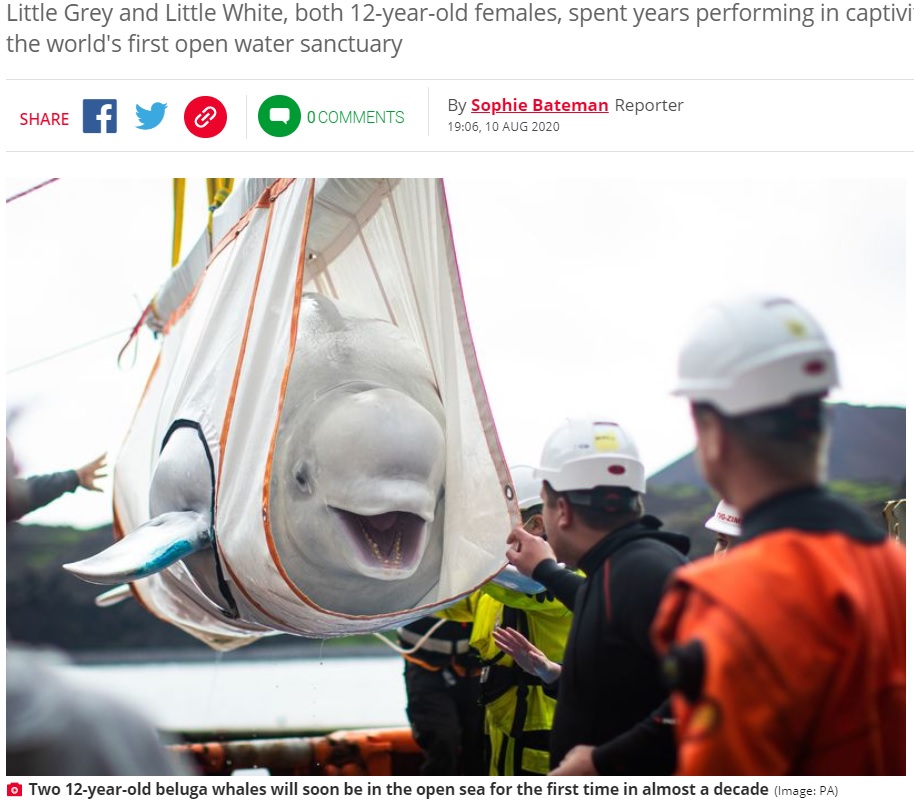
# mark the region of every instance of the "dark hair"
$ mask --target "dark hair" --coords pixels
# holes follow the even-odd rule
[[[726,415],[709,403],[693,403],[692,408],[696,419],[712,415],[721,421],[726,431],[737,439],[748,454],[756,461],[776,473],[790,477],[807,478],[812,473],[817,475],[820,451],[826,422],[826,409],[821,395],[799,397],[786,405],[747,414],[732,416]]]
[[[564,498],[584,524],[592,529],[610,532],[639,519],[645,514],[642,494],[623,487],[602,486],[589,490],[577,490],[562,492],[555,491],[549,483],[544,481],[544,491],[548,504],[555,505],[559,498]]]

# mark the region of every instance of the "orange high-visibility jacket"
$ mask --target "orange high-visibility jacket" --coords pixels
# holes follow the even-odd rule
[[[745,517],[741,545],[721,560],[704,560],[676,572],[654,621],[653,637],[675,691],[672,700],[677,723],[678,775],[790,774],[829,775],[905,774],[905,552],[859,512],[816,488],[788,493],[762,504]]]

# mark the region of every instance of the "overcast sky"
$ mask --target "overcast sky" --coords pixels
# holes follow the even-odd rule
[[[501,442],[509,463],[536,463],[544,439],[568,415],[611,417],[631,430],[650,474],[692,449],[692,433],[685,403],[670,397],[679,342],[698,308],[709,300],[749,291],[772,291],[795,298],[817,315],[838,350],[842,387],[831,398],[854,403],[904,405],[905,201],[904,182],[875,180],[832,181],[539,179],[447,179],[446,188],[470,323]],[[7,205],[7,411],[17,411],[9,430],[23,472],[38,473],[80,465],[105,449],[115,458],[158,348],[148,331],[142,331],[134,369],[118,369],[115,358],[139,312],[170,271],[172,212],[170,180],[62,180]],[[91,526],[110,520],[110,495],[79,491],[32,515],[31,521]],[[205,221],[204,181],[190,179],[185,242],[191,244]],[[118,331],[114,336],[22,370],[15,369]],[[7,196],[37,182],[40,178],[8,181]]]

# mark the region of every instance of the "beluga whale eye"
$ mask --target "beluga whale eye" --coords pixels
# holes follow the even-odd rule
[[[312,490],[308,475],[307,469],[304,461],[298,461],[294,468],[294,479],[301,491],[307,494],[311,494]]]

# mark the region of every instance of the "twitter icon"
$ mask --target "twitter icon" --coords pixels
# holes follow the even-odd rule
[[[151,105],[150,109],[143,109],[140,105],[136,104],[136,114],[140,124],[136,127],[141,130],[149,130],[158,126],[163,120],[167,104],[156,102]]]

